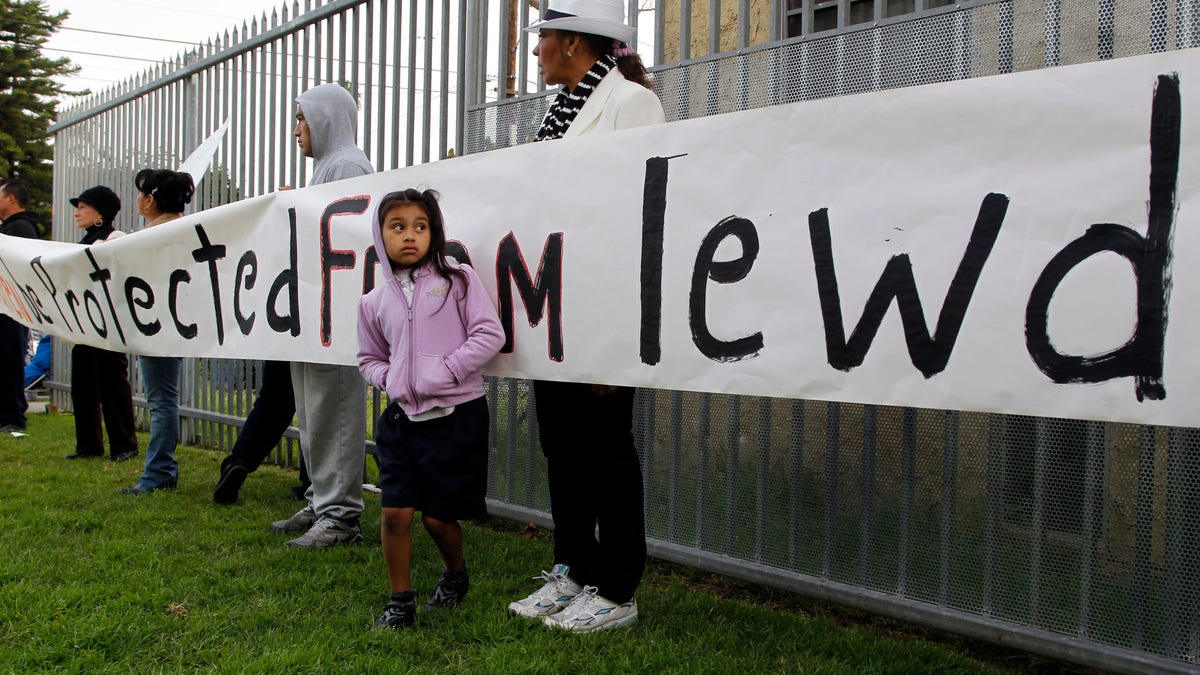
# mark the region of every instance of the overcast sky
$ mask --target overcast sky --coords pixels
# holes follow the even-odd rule
[[[282,7],[281,0],[42,0],[52,13],[68,9],[70,16],[60,29],[47,43],[46,56],[67,57],[82,69],[76,75],[62,80],[70,89],[89,89],[101,91],[145,70],[165,58],[173,57],[189,49],[189,45],[204,42],[265,12],[269,15],[273,9]],[[120,34],[111,36],[88,30]]]

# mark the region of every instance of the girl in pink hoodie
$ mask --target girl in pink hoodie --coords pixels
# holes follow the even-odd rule
[[[431,610],[458,606],[469,587],[459,520],[485,515],[487,452],[489,420],[481,369],[503,346],[504,337],[495,307],[474,270],[447,257],[443,217],[434,191],[409,189],[386,195],[379,204],[374,231],[375,249],[386,271],[384,282],[360,299],[358,310],[359,368],[366,381],[387,393],[391,402],[378,421],[375,435],[382,493],[381,541],[391,589],[391,600],[375,623],[376,628],[403,628],[414,624],[416,611],[411,580],[411,525],[417,509],[443,560],[445,569],[425,608]]]

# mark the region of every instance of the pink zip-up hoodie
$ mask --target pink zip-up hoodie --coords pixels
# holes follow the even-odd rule
[[[375,247],[386,270],[385,281],[359,300],[358,311],[359,369],[367,382],[381,389],[409,415],[416,415],[436,407],[445,408],[470,401],[483,395],[482,367],[503,347],[504,336],[495,306],[474,269],[448,258],[449,266],[462,270],[467,280],[456,276],[451,280],[439,275],[430,262],[417,269],[412,303],[405,297],[398,278],[390,269],[377,218],[374,224]]]

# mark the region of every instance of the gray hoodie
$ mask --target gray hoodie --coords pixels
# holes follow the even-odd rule
[[[295,99],[308,124],[315,167],[307,185],[315,185],[373,173],[374,168],[357,145],[357,106],[351,94],[338,84],[326,83],[306,90]]]

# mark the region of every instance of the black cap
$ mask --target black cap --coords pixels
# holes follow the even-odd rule
[[[106,186],[95,186],[85,190],[77,197],[69,200],[72,206],[77,206],[81,202],[90,205],[99,212],[105,223],[111,223],[121,208],[121,201],[115,192]]]

